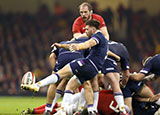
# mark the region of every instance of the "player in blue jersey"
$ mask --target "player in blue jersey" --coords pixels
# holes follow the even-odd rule
[[[114,57],[110,56],[108,56],[104,64],[102,70],[102,74],[103,72],[104,76],[110,84],[112,89],[114,93],[114,97],[122,114],[126,114],[126,112],[124,106],[124,101],[122,92],[120,88],[119,82],[120,78],[120,73],[118,69],[117,62],[117,61]],[[121,43],[116,42],[112,41],[110,41],[108,42],[109,46],[109,50],[119,56],[120,56],[120,62],[122,70],[123,76],[122,82],[123,86],[125,86],[128,80],[129,72],[129,55],[127,50],[125,46]]]
[[[86,23],[86,33],[90,39],[87,41],[83,43],[77,44],[61,44],[55,43],[54,45],[57,47],[65,48],[66,49],[71,49],[69,50],[74,51],[91,48],[90,51],[89,55],[85,58],[81,58],[77,59],[66,65],[56,73],[49,76],[35,84],[29,85],[25,85],[21,84],[21,86],[23,89],[27,89],[37,92],[39,91],[40,87],[43,87],[52,83],[57,83],[60,79],[74,75],[78,76],[77,77],[77,82],[73,83],[72,85],[73,85],[71,90],[76,87],[77,87],[81,84],[85,84],[86,81],[92,79],[97,75],[99,70],[101,70],[103,64],[105,60],[105,56],[107,55],[108,47],[108,42],[106,38],[104,36],[99,30],[99,22],[95,20],[91,20]],[[93,93],[92,88],[90,88],[87,93],[89,94],[87,96],[86,94],[86,99],[88,106],[88,113],[93,114],[94,114],[93,101]],[[71,99],[71,94],[70,97]]]
[[[54,68],[52,73],[54,73],[61,69],[62,68],[67,64],[72,61],[76,59],[86,57],[88,55],[89,51],[90,50],[81,50],[74,52],[69,51],[71,50],[65,50],[67,49],[53,47],[51,53],[49,57],[50,65],[51,63],[52,68]],[[49,111],[51,112],[59,97],[60,98],[63,94],[63,93],[66,83],[67,85],[68,79],[64,79],[59,82],[61,83],[55,84],[51,84],[48,89],[47,94],[47,102],[45,110],[45,112]],[[61,44],[68,43],[66,44],[75,43],[80,43],[84,42],[88,40],[88,38],[81,38],[83,39],[78,39],[75,41],[66,41],[60,42]],[[29,109],[22,112],[24,114],[29,113],[27,114],[32,113],[32,109],[29,108]],[[43,111],[37,111],[43,113],[44,111],[44,109],[41,110]],[[56,88],[57,86],[57,90]]]
[[[125,100],[126,99],[131,99],[131,101],[127,104],[130,105],[133,109],[134,114],[138,115],[143,114],[147,114],[145,113],[149,114],[147,115],[155,113],[157,111],[159,104],[160,106],[159,100],[160,102],[160,94],[158,94],[154,95],[154,94],[150,88],[146,85],[142,82],[144,81],[136,81],[129,79],[129,80],[125,88],[122,88],[122,91],[124,95]],[[143,111],[139,112],[142,107],[143,109]]]
[[[63,67],[70,62],[76,59],[81,58],[82,58],[88,55],[88,50],[82,50],[74,52],[72,52],[68,50],[61,48],[59,48],[53,47],[53,50],[51,52],[50,59],[49,57],[51,65],[55,65],[55,66],[52,67],[54,67],[54,71],[53,71],[54,73],[61,69]],[[64,88],[68,81],[68,79],[63,79],[59,84],[57,88],[57,89],[55,94],[56,85],[54,84],[50,85],[47,93],[47,100],[46,111],[49,110],[50,112],[57,101],[59,97],[60,98],[63,94]],[[62,44],[65,43],[69,43],[67,44],[74,43],[80,43],[84,42],[88,40],[88,38],[84,38],[71,42],[72,41],[61,42]],[[56,66],[55,63],[55,61],[57,61]],[[52,102],[52,100],[53,101],[53,105]],[[51,105],[52,104],[52,107]]]
[[[132,74],[130,77],[131,79],[139,81],[143,79],[145,76],[150,74],[151,73],[155,74],[157,77],[160,76],[160,54],[158,54],[152,57],[149,57],[143,61],[143,67],[140,71],[140,72],[136,74]]]

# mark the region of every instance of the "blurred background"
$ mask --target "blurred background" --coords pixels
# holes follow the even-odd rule
[[[72,25],[74,20],[79,16],[79,12],[78,7],[84,0],[0,0],[0,95],[27,95],[29,92],[23,92],[20,88],[21,79],[25,72],[30,71],[34,72],[34,73],[38,80],[39,80],[48,75],[51,74],[52,69],[49,63],[48,59],[51,49],[51,43],[58,42],[64,40],[68,40],[72,38]],[[124,43],[127,47],[130,55],[131,72],[138,71],[142,68],[141,60],[147,56],[152,56],[160,52],[160,6],[160,0],[93,0],[87,0],[92,4],[94,13],[100,14],[104,18],[107,25],[110,36],[110,39],[116,41]],[[147,84],[153,88],[156,93],[160,92],[160,80],[157,80],[153,82],[147,82]],[[40,95],[46,95],[47,88],[42,88]]]

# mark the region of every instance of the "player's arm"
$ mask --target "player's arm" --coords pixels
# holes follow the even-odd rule
[[[83,33],[76,33],[72,36],[77,39],[85,37],[85,38],[89,38],[88,37],[86,34],[86,33],[81,34]]]
[[[104,35],[107,39],[108,41],[109,39],[109,34],[106,26],[101,27],[100,29]]]
[[[133,74],[130,74],[129,78],[130,76],[130,79],[137,81],[144,80],[142,79],[146,76],[145,75],[144,73],[137,73]]]
[[[143,97],[136,96],[135,99],[141,102],[153,102],[157,101],[160,97],[160,93],[157,94],[151,97],[145,97],[147,98]]]
[[[56,63],[56,55],[53,53],[51,53],[49,57],[49,61],[51,65],[52,68],[54,68]]]
[[[77,44],[64,44],[54,43],[54,46],[61,48],[69,49],[69,50],[73,51],[86,49],[90,48],[96,45],[97,44],[96,40],[92,39],[89,40],[83,43]]]
[[[120,57],[114,53],[109,50],[107,54],[110,56],[115,57],[117,61],[120,61]]]
[[[58,53],[58,49],[55,47],[54,46],[49,57],[49,61],[52,68],[53,69],[55,67]],[[51,72],[54,73],[54,71]]]

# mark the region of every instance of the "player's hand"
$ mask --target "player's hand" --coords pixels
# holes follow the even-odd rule
[[[117,55],[116,58],[117,61],[120,61],[120,56]]]
[[[160,93],[159,93],[155,95],[149,99],[149,102],[153,102],[157,101],[160,97]]]
[[[69,48],[70,51],[74,51],[79,50],[76,44],[71,44]]]
[[[120,82],[120,86],[121,88],[125,88],[127,86],[121,83],[123,82]]]
[[[57,43],[55,43],[50,46],[53,47],[55,46],[56,47],[61,47],[61,44]]]

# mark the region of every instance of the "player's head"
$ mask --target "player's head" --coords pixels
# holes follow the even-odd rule
[[[88,37],[90,37],[98,30],[100,25],[99,21],[95,20],[90,20],[86,22],[86,25],[85,30],[86,28],[85,33],[86,33]]]
[[[79,7],[79,11],[82,18],[85,22],[91,19],[92,12],[93,12],[91,4],[90,4],[87,2],[83,2]]]
[[[143,67],[152,57],[150,56],[142,60]]]

